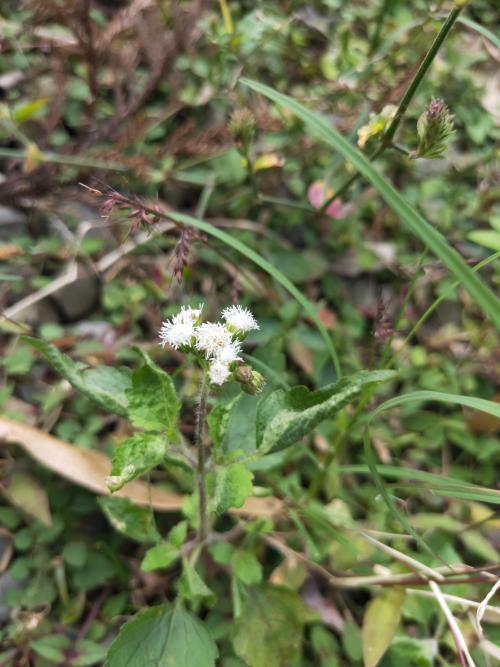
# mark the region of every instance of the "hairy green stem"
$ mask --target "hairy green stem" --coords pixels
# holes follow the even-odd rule
[[[208,389],[208,383],[206,371],[204,371],[200,387],[196,417],[195,442],[197,449],[198,458],[197,463],[197,478],[199,502],[199,541],[203,542],[206,538],[208,534],[208,521],[207,500],[206,477],[206,455],[204,441],[204,431],[207,407]]]
[[[370,162],[374,160],[388,148],[393,147],[400,151],[400,146],[393,146],[393,139],[396,132],[410,103],[437,54],[441,46],[454,24],[456,22],[463,7],[461,6],[455,6],[450,12],[434,40],[429,50],[420,65],[415,75],[410,83],[397,108],[395,115],[384,134],[380,145],[369,158]],[[319,214],[323,214],[333,200],[343,195],[356,180],[360,177],[360,173],[356,172],[340,186],[332,196],[327,199],[318,211]]]

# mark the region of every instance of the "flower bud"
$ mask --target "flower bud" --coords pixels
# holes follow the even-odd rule
[[[235,371],[234,377],[241,385],[244,392],[254,395],[260,393],[265,385],[265,380],[264,376],[246,364],[238,367]]]
[[[427,109],[422,113],[417,122],[417,132],[419,140],[418,147],[412,154],[412,158],[441,158],[448,145],[448,141],[454,132],[454,116],[450,113],[448,108],[444,101],[433,98]]]

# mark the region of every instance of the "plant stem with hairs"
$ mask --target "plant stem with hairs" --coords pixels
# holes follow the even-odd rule
[[[455,6],[450,12],[440,29],[427,53],[410,83],[397,108],[395,115],[384,134],[378,148],[369,156],[369,160],[373,161],[377,158],[384,152],[386,148],[392,147],[401,152],[402,147],[393,145],[393,140],[396,132],[407,110],[409,105],[437,54],[440,48],[459,16],[463,6]],[[343,195],[349,188],[360,176],[358,171],[348,179],[326,200],[318,211],[318,215],[322,215],[326,210],[333,200]]]
[[[196,417],[195,443],[197,448],[197,478],[199,502],[199,541],[203,542],[206,538],[208,534],[208,515],[207,504],[206,473],[206,456],[204,440],[204,431],[207,407],[208,389],[207,371],[204,371],[200,387]]]

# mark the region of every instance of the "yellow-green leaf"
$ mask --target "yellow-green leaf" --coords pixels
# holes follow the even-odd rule
[[[389,645],[394,636],[400,621],[401,610],[405,596],[405,590],[401,588],[394,588],[373,599],[368,605],[364,616],[362,630],[363,653],[364,667],[376,667]]]

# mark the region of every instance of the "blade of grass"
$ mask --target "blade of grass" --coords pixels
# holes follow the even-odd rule
[[[418,401],[435,401],[460,405],[484,412],[500,418],[500,403],[479,398],[433,391],[416,391],[404,395],[395,397],[386,401],[377,407],[370,415],[369,422],[375,417],[385,410],[408,403]]]
[[[391,495],[388,493],[379,470],[369,436],[369,427],[374,418],[385,410],[411,402],[429,400],[465,406],[500,417],[500,404],[480,398],[429,391],[416,391],[387,400],[370,413],[364,435],[364,449],[366,461],[375,485],[385,502],[391,513],[404,528],[408,532],[417,540],[418,544],[428,552],[432,552],[426,543],[416,532],[410,524],[405,516],[397,507]]]
[[[243,78],[239,82],[262,94],[295,114],[305,122],[307,126],[350,161],[364,177],[371,182],[389,206],[395,211],[402,223],[430,249],[463,285],[488,317],[500,328],[500,300],[492,291],[471,269],[460,255],[447,241],[439,231],[425,220],[399,193],[385,177],[380,174],[362,153],[354,147],[321,115],[309,110],[296,101],[259,82]]]
[[[472,20],[468,18],[464,17],[459,17],[457,21],[477,32],[487,39],[498,49],[500,49],[500,40],[494,33],[483,26]]]
[[[290,293],[303,308],[316,325],[324,340],[331,357],[337,377],[342,377],[341,369],[337,353],[331,338],[320,319],[314,306],[295,286],[286,276],[262,256],[242,242],[224,231],[204,221],[185,214],[169,211],[168,217],[179,223],[194,227],[223,242],[253,262],[267,273]]]

